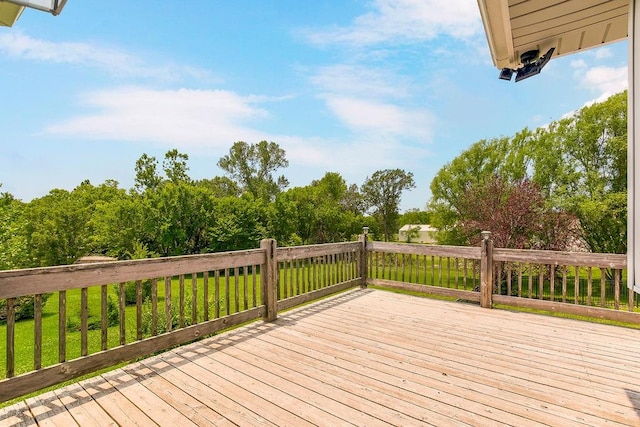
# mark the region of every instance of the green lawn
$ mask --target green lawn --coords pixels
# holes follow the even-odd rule
[[[245,310],[262,304],[260,273],[253,274],[249,268],[246,277],[242,269],[232,270],[227,277],[222,272],[218,279],[218,290],[216,299],[216,278],[212,272],[208,278],[208,317],[212,319]],[[337,283],[339,279],[345,280],[354,271],[350,263],[307,265],[300,262],[280,267],[280,279],[279,300]],[[58,363],[59,292],[51,295],[43,308],[42,325],[43,334],[42,353],[42,366],[49,366]],[[34,367],[34,322],[30,319],[15,322],[15,375],[31,371]],[[81,338],[79,330],[81,311],[81,289],[66,291],[66,311],[67,325],[75,326],[75,330],[66,329],[66,360],[71,360],[81,356]],[[184,275],[182,297],[184,302],[182,314],[180,310],[181,288],[179,277],[173,277],[171,281],[171,303],[175,326],[192,324],[193,288],[191,275]],[[88,354],[101,351],[101,286],[95,286],[88,289],[88,301],[89,325],[95,324],[97,329],[88,331]],[[136,305],[125,307],[126,343],[136,341],[137,322]],[[165,284],[163,279],[157,281],[158,309],[158,333],[162,333],[166,324],[165,309]],[[197,323],[204,321],[204,279],[202,273],[197,275],[196,290]],[[0,324],[0,378],[6,377],[6,324]],[[120,345],[119,325],[108,327],[108,349]],[[151,325],[151,302],[143,303],[145,324]],[[108,293],[117,306],[118,300],[116,289],[117,285],[108,285]],[[142,336],[151,336],[150,326]]]

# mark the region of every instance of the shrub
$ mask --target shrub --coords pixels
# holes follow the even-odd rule
[[[137,288],[136,281],[130,281],[125,283],[125,305],[135,305],[137,302]],[[143,302],[151,297],[152,287],[152,279],[142,280],[141,284],[142,298]],[[120,285],[115,285],[115,290],[116,294],[120,299]]]
[[[119,323],[119,311],[116,303],[110,295],[107,300],[107,327],[117,326]],[[67,317],[66,329],[70,332],[79,332],[81,328],[81,311],[79,310],[75,315]],[[100,330],[102,323],[101,315],[95,315],[89,310],[87,317],[87,330]]]
[[[14,304],[15,320],[30,319],[34,319],[34,306],[35,296],[30,295],[16,298]],[[5,323],[7,315],[7,306],[6,299],[2,299],[0,302],[0,321]],[[48,299],[52,294],[48,293],[46,294],[42,294],[42,306],[44,307]]]

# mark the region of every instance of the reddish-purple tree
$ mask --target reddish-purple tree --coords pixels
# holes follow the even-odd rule
[[[471,186],[465,190],[463,200],[459,202],[460,225],[470,245],[479,244],[481,231],[491,231],[495,247],[522,249],[566,250],[576,243],[577,219],[565,212],[550,209],[545,206],[544,198],[538,186],[526,178],[515,182],[508,182],[496,175],[484,182]]]

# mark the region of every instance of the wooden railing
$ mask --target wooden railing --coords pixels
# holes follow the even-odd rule
[[[4,356],[4,370],[0,384],[0,402],[121,363],[149,355],[255,319],[275,320],[279,311],[362,283],[360,262],[361,242],[283,248],[277,248],[274,240],[264,240],[259,249],[202,255],[4,271],[0,271],[0,301],[5,303],[4,314],[5,324],[0,326],[0,359]],[[16,319],[26,311],[32,311],[32,318],[25,320]]]
[[[434,246],[375,242],[367,242],[367,283],[387,287],[478,302],[484,307],[490,308],[497,304],[536,309],[640,324],[640,302],[637,295],[626,286],[626,255],[505,249],[494,248],[488,234],[479,247]]]
[[[274,321],[280,311],[356,286],[376,285],[474,302],[488,308],[498,304],[534,308],[629,322],[640,323],[639,300],[626,286],[626,256],[620,255],[494,249],[488,233],[479,247],[436,246],[394,243],[368,242],[365,234],[357,242],[278,248],[274,239],[263,240],[259,249],[202,255],[6,271],[0,271],[0,313],[5,322],[0,327],[0,396],[3,401],[124,362],[149,355],[254,320]]]

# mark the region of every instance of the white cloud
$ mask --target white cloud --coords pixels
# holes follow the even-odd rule
[[[357,134],[377,135],[407,138],[418,138],[422,143],[431,141],[431,130],[434,120],[430,112],[426,110],[416,109],[411,109],[392,104],[369,100],[336,96],[326,96],[326,103],[330,110],[348,127]]]
[[[410,92],[410,85],[400,77],[390,72],[377,68],[359,65],[349,65],[342,64],[338,65],[330,66],[320,68],[310,78],[311,83],[318,87],[324,92],[381,97],[381,96],[398,98],[408,96]]]
[[[600,47],[602,48],[595,49],[594,52],[595,58],[599,60],[606,59],[613,57],[613,53],[610,48],[606,47]]]
[[[4,33],[0,33],[0,54],[13,58],[24,59],[51,63],[79,65],[87,67],[96,68],[120,77],[129,77],[155,79],[163,81],[178,81],[184,78],[211,79],[209,71],[193,67],[168,63],[162,64],[152,64],[138,57],[119,49],[81,42],[54,42],[33,38],[16,31]]]
[[[572,68],[578,71],[585,70],[583,69],[587,68],[587,64],[585,60],[583,59],[573,59],[575,60],[571,60],[570,64]]]
[[[603,101],[612,95],[626,89],[628,85],[628,73],[626,65],[621,67],[594,67],[585,71],[581,78],[581,85],[599,93],[598,97],[590,103]]]
[[[477,34],[481,28],[480,19],[476,2],[469,0],[375,0],[371,6],[372,11],[355,18],[351,26],[307,32],[307,39],[314,44],[322,45],[332,43],[343,43],[361,46],[389,42],[410,42],[430,40],[441,34],[446,34],[458,38],[467,38]]]
[[[287,175],[293,178],[292,185],[306,185],[310,180],[319,178],[324,171],[339,171],[348,182],[362,182],[364,176],[370,174],[377,169],[400,168],[408,170],[418,170],[424,167],[425,161],[432,153],[423,146],[403,145],[396,139],[386,140],[379,136],[335,140],[318,138],[304,139],[288,136],[277,136],[275,140],[285,149],[291,165]]]
[[[179,147],[187,147],[228,146],[231,142],[243,139],[248,141],[259,140],[258,133],[244,125],[246,121],[264,118],[268,113],[254,105],[264,98],[242,97],[232,92],[219,90],[154,90],[135,87],[126,87],[96,92],[84,96],[81,101],[86,107],[99,109],[96,113],[73,118],[46,128],[44,133],[86,139],[94,139],[153,142]]]

